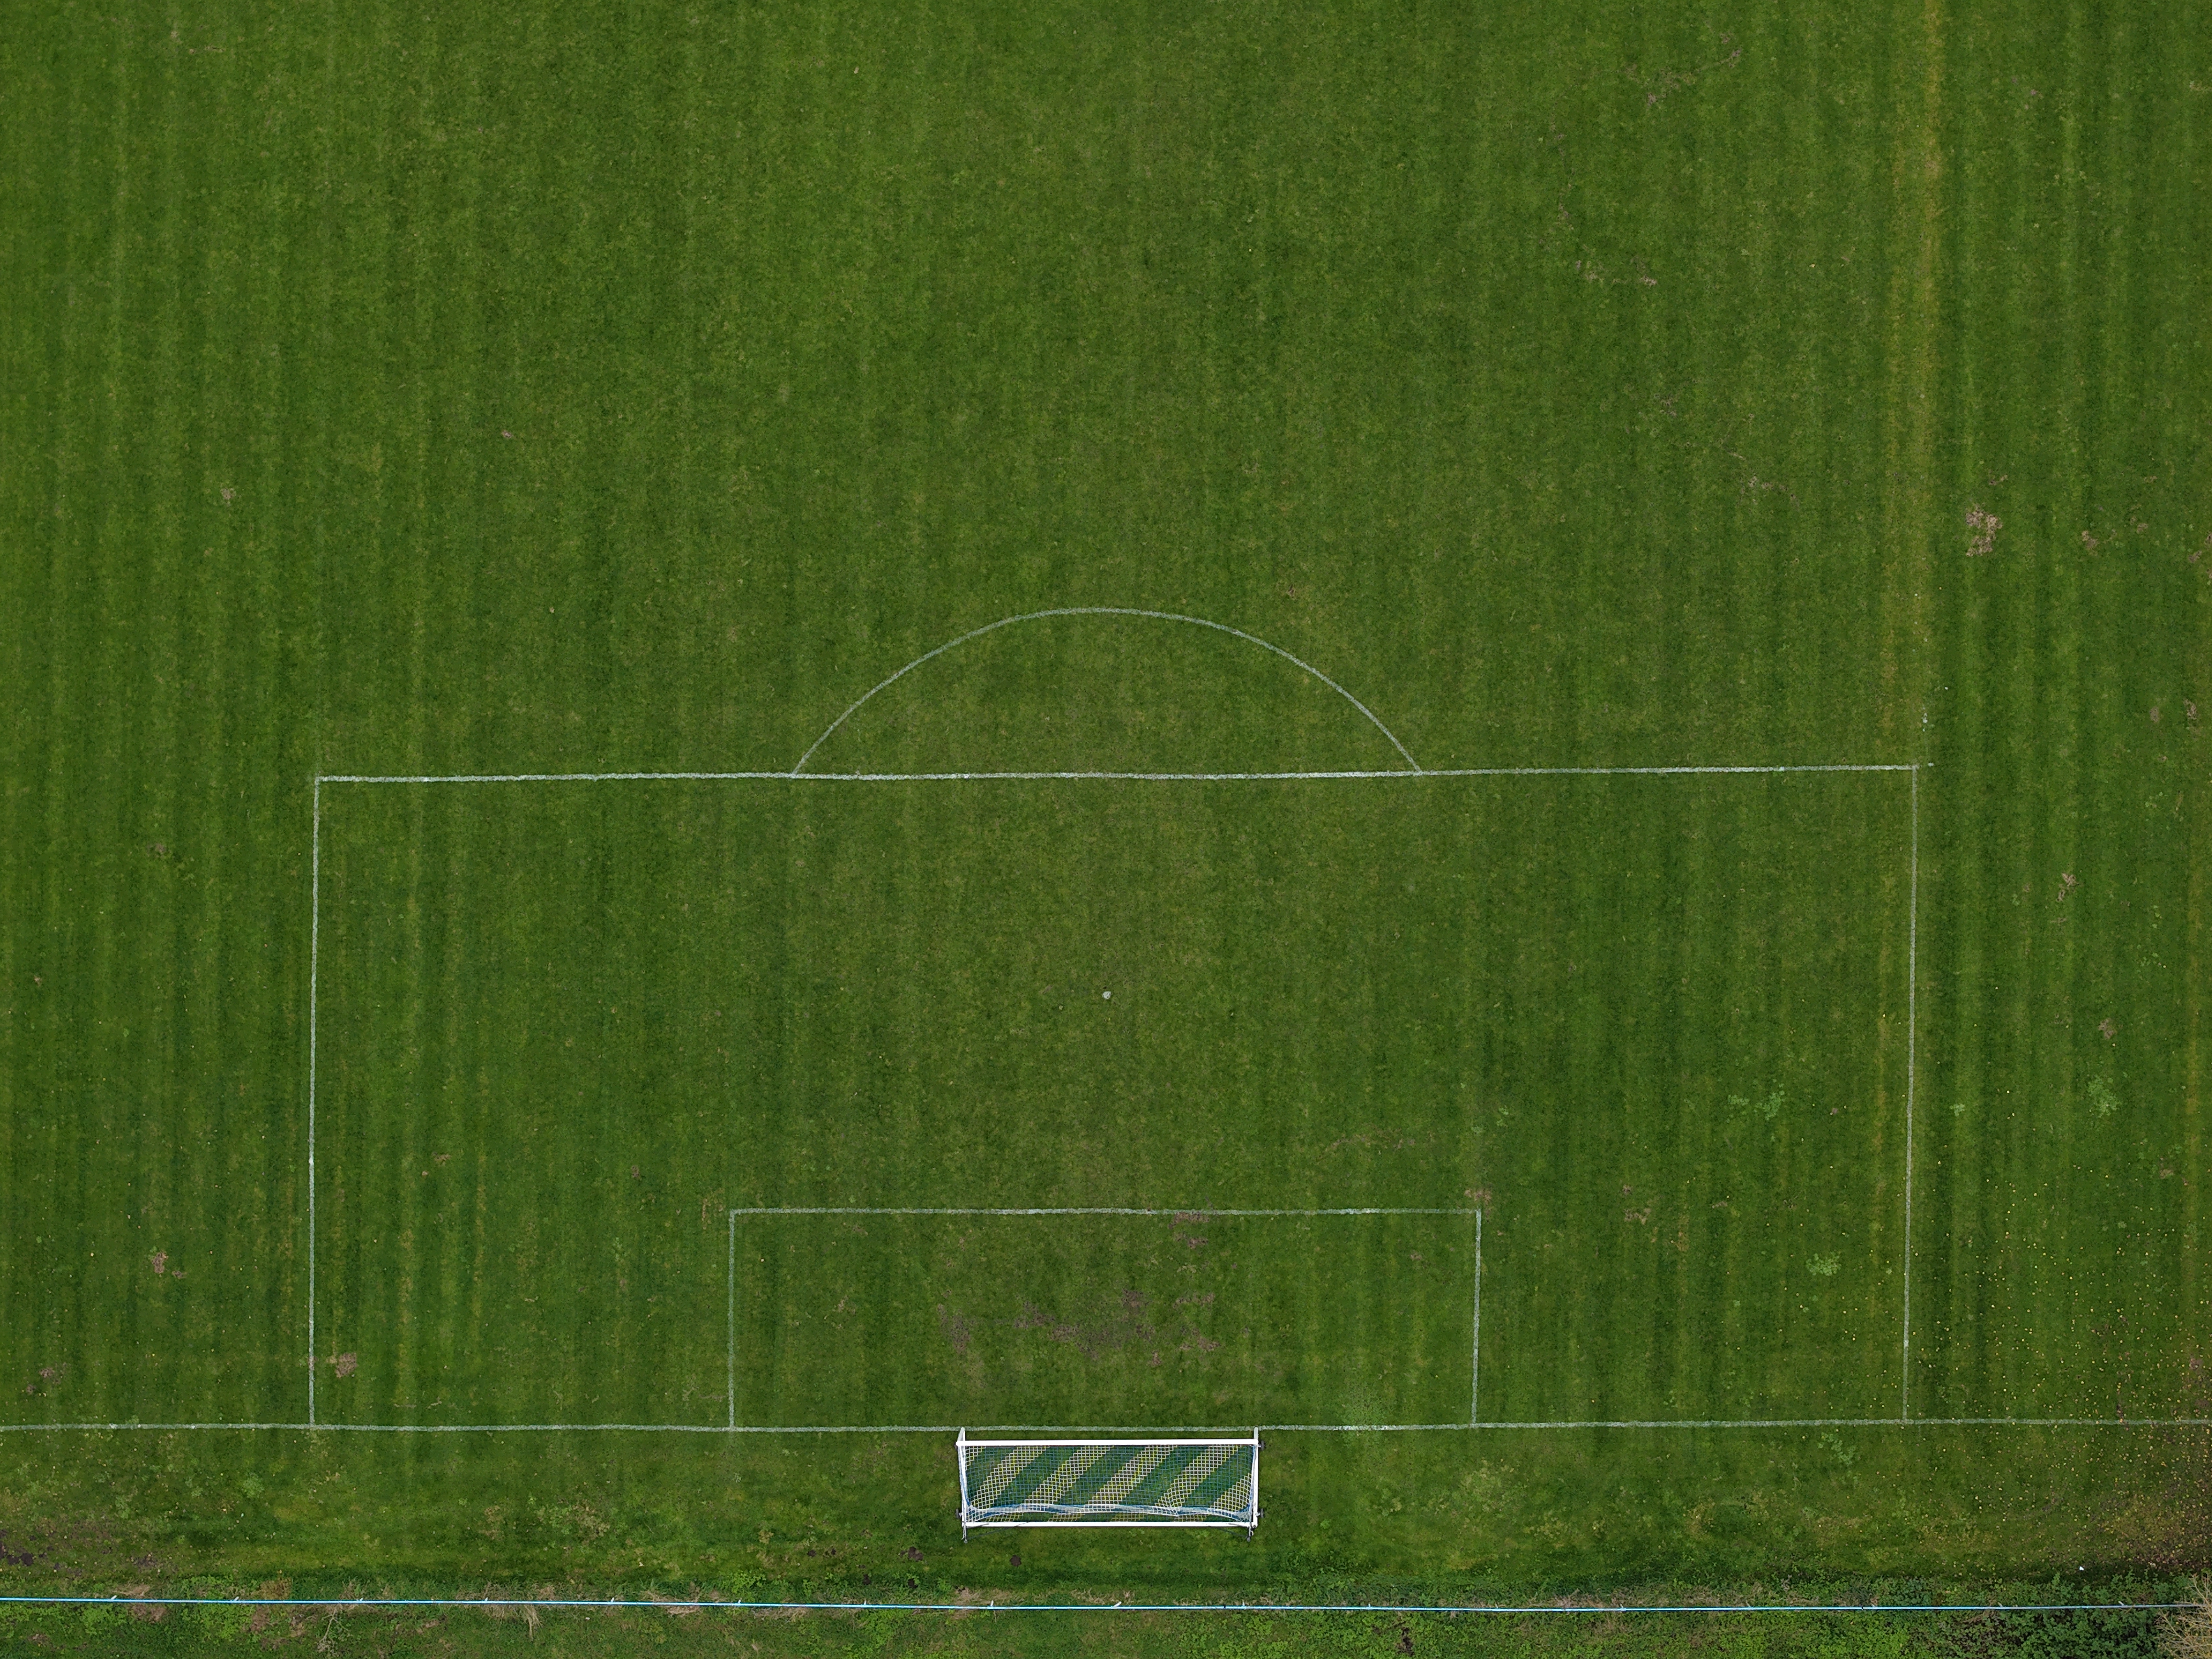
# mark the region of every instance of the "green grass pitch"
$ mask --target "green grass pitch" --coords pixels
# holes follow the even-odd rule
[[[2211,15],[2200,5],[1200,9],[637,4],[37,11],[0,40],[0,1589],[281,1577],[712,1586],[720,1593],[1230,1598],[1301,1584],[1524,1587],[1819,1573],[1929,1579],[2194,1565],[2212,1531],[2206,891],[2212,866]],[[951,1435],[958,1426],[1265,1431],[1258,1533],[959,1537]]]
[[[323,786],[318,988],[319,1344],[350,1358],[318,1394],[329,1420],[380,1423],[734,1423],[741,1426],[1461,1425],[1476,1421],[1475,1216],[1486,1211],[1492,1418],[1522,1420],[1895,1415],[1903,1352],[1903,964],[1909,948],[1910,773],[1258,780],[593,781]],[[1152,1209],[1150,1217],[809,1214],[809,1210]],[[1410,1210],[1399,1215],[1206,1215],[1252,1210]]]

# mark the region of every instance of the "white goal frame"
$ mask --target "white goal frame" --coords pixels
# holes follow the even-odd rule
[[[1249,1539],[1261,1516],[1259,1468],[1261,1441],[1258,1429],[1241,1437],[1143,1437],[1103,1438],[972,1438],[964,1427],[958,1431],[956,1445],[963,1536],[979,1528],[1162,1528],[1243,1529]],[[1094,1498],[1064,1504],[1039,1499],[1003,1506],[979,1499],[970,1484],[970,1451],[975,1449],[1026,1450],[1037,1456],[1057,1450],[1105,1452],[1124,1448],[1147,1449],[1185,1447],[1230,1449],[1249,1456],[1248,1474],[1231,1486],[1243,1486],[1243,1502],[1233,1507],[1171,1504],[1133,1505]]]

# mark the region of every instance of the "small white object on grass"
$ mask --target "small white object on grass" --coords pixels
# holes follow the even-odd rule
[[[1102,992],[1102,998],[1104,1000],[1110,1000],[1112,994],[1110,990],[1106,990]]]

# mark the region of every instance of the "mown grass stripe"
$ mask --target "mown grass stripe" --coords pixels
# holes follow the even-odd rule
[[[1490,1191],[1498,1410],[1529,1420],[1766,1413],[1766,1430],[1528,1436],[1515,1478],[1551,1494],[1545,1572],[1603,1576],[1627,1509],[1703,1559],[1747,1484],[1802,1486],[1813,1541],[1745,1544],[1768,1565],[1977,1560],[2095,1547],[2096,1521],[2173,1487],[2157,1436],[2097,1435],[2197,1387],[2185,1340],[2201,1265],[2203,788],[2179,699],[2206,702],[2199,98],[2178,9],[2103,28],[2081,8],[1971,18],[1909,4],[1733,25],[1491,18],[1479,45],[1358,21],[932,20],[887,57],[858,16],[404,17],[396,9],[270,26],[52,18],[1,49],[16,118],[1,258],[0,1395],[15,1422],[297,1420],[304,1315],[334,1404],[387,1419],[726,1419],[727,1203],[1176,1202],[1194,1168],[1254,1192],[1254,1207]],[[322,775],[775,770],[911,643],[1058,604],[1148,604],[1223,618],[1377,691],[1422,757],[1480,765],[1932,757],[1916,1073],[1913,1374],[1920,1413],[2079,1419],[2073,1428],[1853,1436],[1854,1390],[1890,1382],[1822,1346],[1887,1304],[1847,1276],[1795,1276],[1896,1215],[1836,1119],[1740,1126],[1723,1103],[1777,1081],[1861,1094],[1902,778],[1598,810],[1568,794],[1433,803],[1455,780],[1415,788],[332,789],[356,840],[340,849],[327,1231],[306,1291],[307,789]],[[669,1492],[737,1536],[798,1504],[825,1536],[938,1524],[943,1446],[547,1439],[197,1443],[222,1478],[187,1492],[146,1435],[45,1435],[30,1448],[41,1513],[173,1527],[174,1569],[506,1559],[520,1537],[426,1534],[425,1497],[527,1514],[526,1498]],[[1382,1304],[1428,1235],[1379,1224],[1351,1243],[1233,1244],[1210,1272],[1291,1342],[1224,1324],[1157,1371],[1115,1296],[1183,1246],[1084,1224],[1031,1248],[1040,1284],[1096,1288],[963,1355],[929,1305],[895,1350],[856,1352],[847,1423],[933,1421],[963,1363],[1002,1338],[1026,1342],[1058,1413],[1115,1413],[1246,1343],[1276,1394],[1238,1417],[1323,1418],[1358,1382],[1426,1419],[1443,1320]],[[1306,705],[1178,700],[1170,665],[1131,665],[1070,628],[880,738],[914,771],[1193,771],[1152,751],[1204,726],[1223,771],[1329,770]],[[1536,1549],[1503,1511],[1336,1502],[1346,1492],[1459,1492],[1467,1449],[1448,1435],[1334,1437],[1287,1482],[1256,1548],[1312,1542],[1408,1571],[1492,1544],[1502,1572]],[[739,1266],[789,1319],[738,1378],[751,1427],[809,1419],[818,1362],[936,1271],[959,1232],[869,1236],[841,1287],[817,1257]],[[1114,1047],[1018,988],[1112,980],[1127,1040]],[[1687,1253],[1612,1212],[1723,1181]],[[977,847],[1098,840],[1047,881]],[[1050,763],[999,763],[997,734],[1046,724]],[[1143,683],[1121,752],[1094,688]],[[1881,1158],[1897,1152],[1896,1036],[1885,1035]],[[1668,886],[1694,885],[1705,922],[1666,939]],[[2005,521],[1987,555],[1965,550],[1977,503]]]

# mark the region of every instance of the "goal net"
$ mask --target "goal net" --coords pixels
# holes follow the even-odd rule
[[[963,1428],[957,1441],[963,1528],[986,1527],[1235,1527],[1250,1532],[1258,1520],[1258,1432],[1241,1438],[1159,1438],[1083,1440],[971,1439]]]

